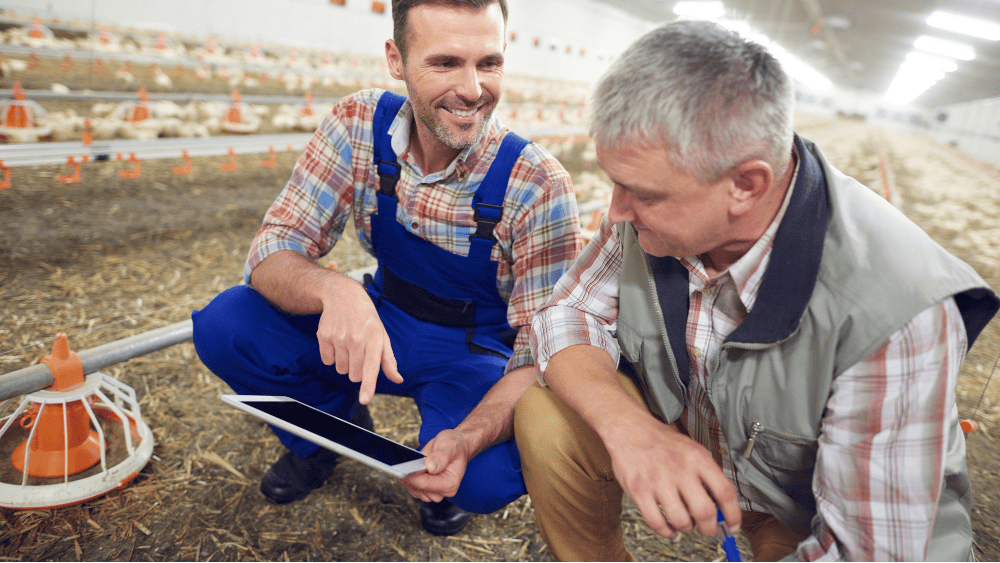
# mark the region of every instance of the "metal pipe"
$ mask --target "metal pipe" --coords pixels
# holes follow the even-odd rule
[[[192,338],[192,321],[188,319],[180,322],[78,352],[85,375],[98,371],[108,366],[184,342]],[[21,395],[41,390],[54,384],[54,378],[47,364],[42,363],[12,372],[0,376],[0,401]]]

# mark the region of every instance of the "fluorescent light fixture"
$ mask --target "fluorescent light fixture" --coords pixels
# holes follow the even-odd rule
[[[961,43],[941,39],[928,36],[920,36],[914,42],[914,47],[921,50],[962,60],[971,60],[975,58],[975,54],[974,50],[971,46]]]
[[[907,60],[900,67],[885,95],[886,101],[893,104],[905,106],[915,99],[945,76],[945,71],[911,60]]]
[[[683,0],[677,2],[674,6],[673,11],[677,16],[685,18],[705,20],[711,20],[719,18],[725,14],[725,8],[723,2],[715,0],[698,1],[692,0]]]
[[[933,55],[928,54],[920,51],[914,51],[907,54],[906,59],[907,62],[917,65],[940,70],[946,72],[953,72],[957,70],[957,65],[954,60]]]
[[[987,20],[939,11],[935,11],[927,18],[926,23],[931,26],[950,31],[994,41],[1000,40],[1000,24],[995,23]]]

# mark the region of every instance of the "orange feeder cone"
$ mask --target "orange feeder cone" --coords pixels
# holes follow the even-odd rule
[[[35,39],[41,39],[45,37],[45,34],[40,21],[39,17],[36,16],[32,18],[32,27],[29,32],[29,37]]]
[[[240,124],[244,123],[242,116],[242,105],[241,96],[238,90],[234,89],[232,92],[232,98],[233,102],[221,121],[234,124]]]
[[[260,120],[251,112],[244,115],[242,99],[238,90],[234,89],[232,93],[233,104],[228,109],[222,117],[220,125],[222,129],[228,133],[243,134],[248,134],[256,132],[260,126]]]
[[[16,448],[12,456],[12,462],[17,470],[35,477],[49,478],[66,476],[78,473],[97,464],[101,458],[102,444],[96,431],[90,429],[90,417],[81,399],[60,404],[52,403],[44,405],[34,414],[22,420],[22,425],[34,426],[27,440]],[[66,334],[58,334],[51,355],[41,360],[50,367],[56,382],[48,389],[54,391],[66,391],[82,385],[85,381],[82,364],[77,354],[70,350]]]
[[[964,419],[960,421],[960,426],[964,433],[968,433],[976,431],[978,429],[978,425],[976,421],[971,419]]]
[[[148,103],[149,99],[147,90],[145,86],[140,86],[138,93],[139,98],[139,102],[134,105],[129,112],[126,119],[131,123],[138,123],[147,120],[149,117]]]
[[[314,115],[314,111],[313,107],[314,101],[312,96],[310,92],[306,92],[304,96],[306,101],[305,105],[301,110],[301,116],[310,116]]]
[[[28,108],[25,104],[26,96],[21,84],[18,80],[12,87],[12,92],[13,102],[5,108],[2,123],[3,127],[18,128],[27,128],[32,125],[29,119]]]
[[[93,142],[93,133],[92,122],[90,118],[86,118],[84,122],[82,134],[82,144],[85,146],[91,146]]]

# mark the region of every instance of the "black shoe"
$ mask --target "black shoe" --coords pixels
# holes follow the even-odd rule
[[[423,502],[420,509],[421,523],[423,528],[428,532],[437,536],[451,536],[462,530],[469,521],[473,514],[445,499],[439,502]]]
[[[274,463],[261,480],[260,489],[263,495],[277,504],[284,504],[304,498],[313,490],[323,485],[333,472],[340,454],[321,448],[314,453],[304,458],[296,456],[288,450]],[[366,405],[359,405],[351,422],[373,432],[373,421]]]

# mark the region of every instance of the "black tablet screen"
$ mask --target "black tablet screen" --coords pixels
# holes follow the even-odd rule
[[[423,455],[412,449],[360,428],[304,404],[296,402],[266,401],[253,401],[243,400],[242,402],[263,412],[278,418],[391,466],[421,458]]]

